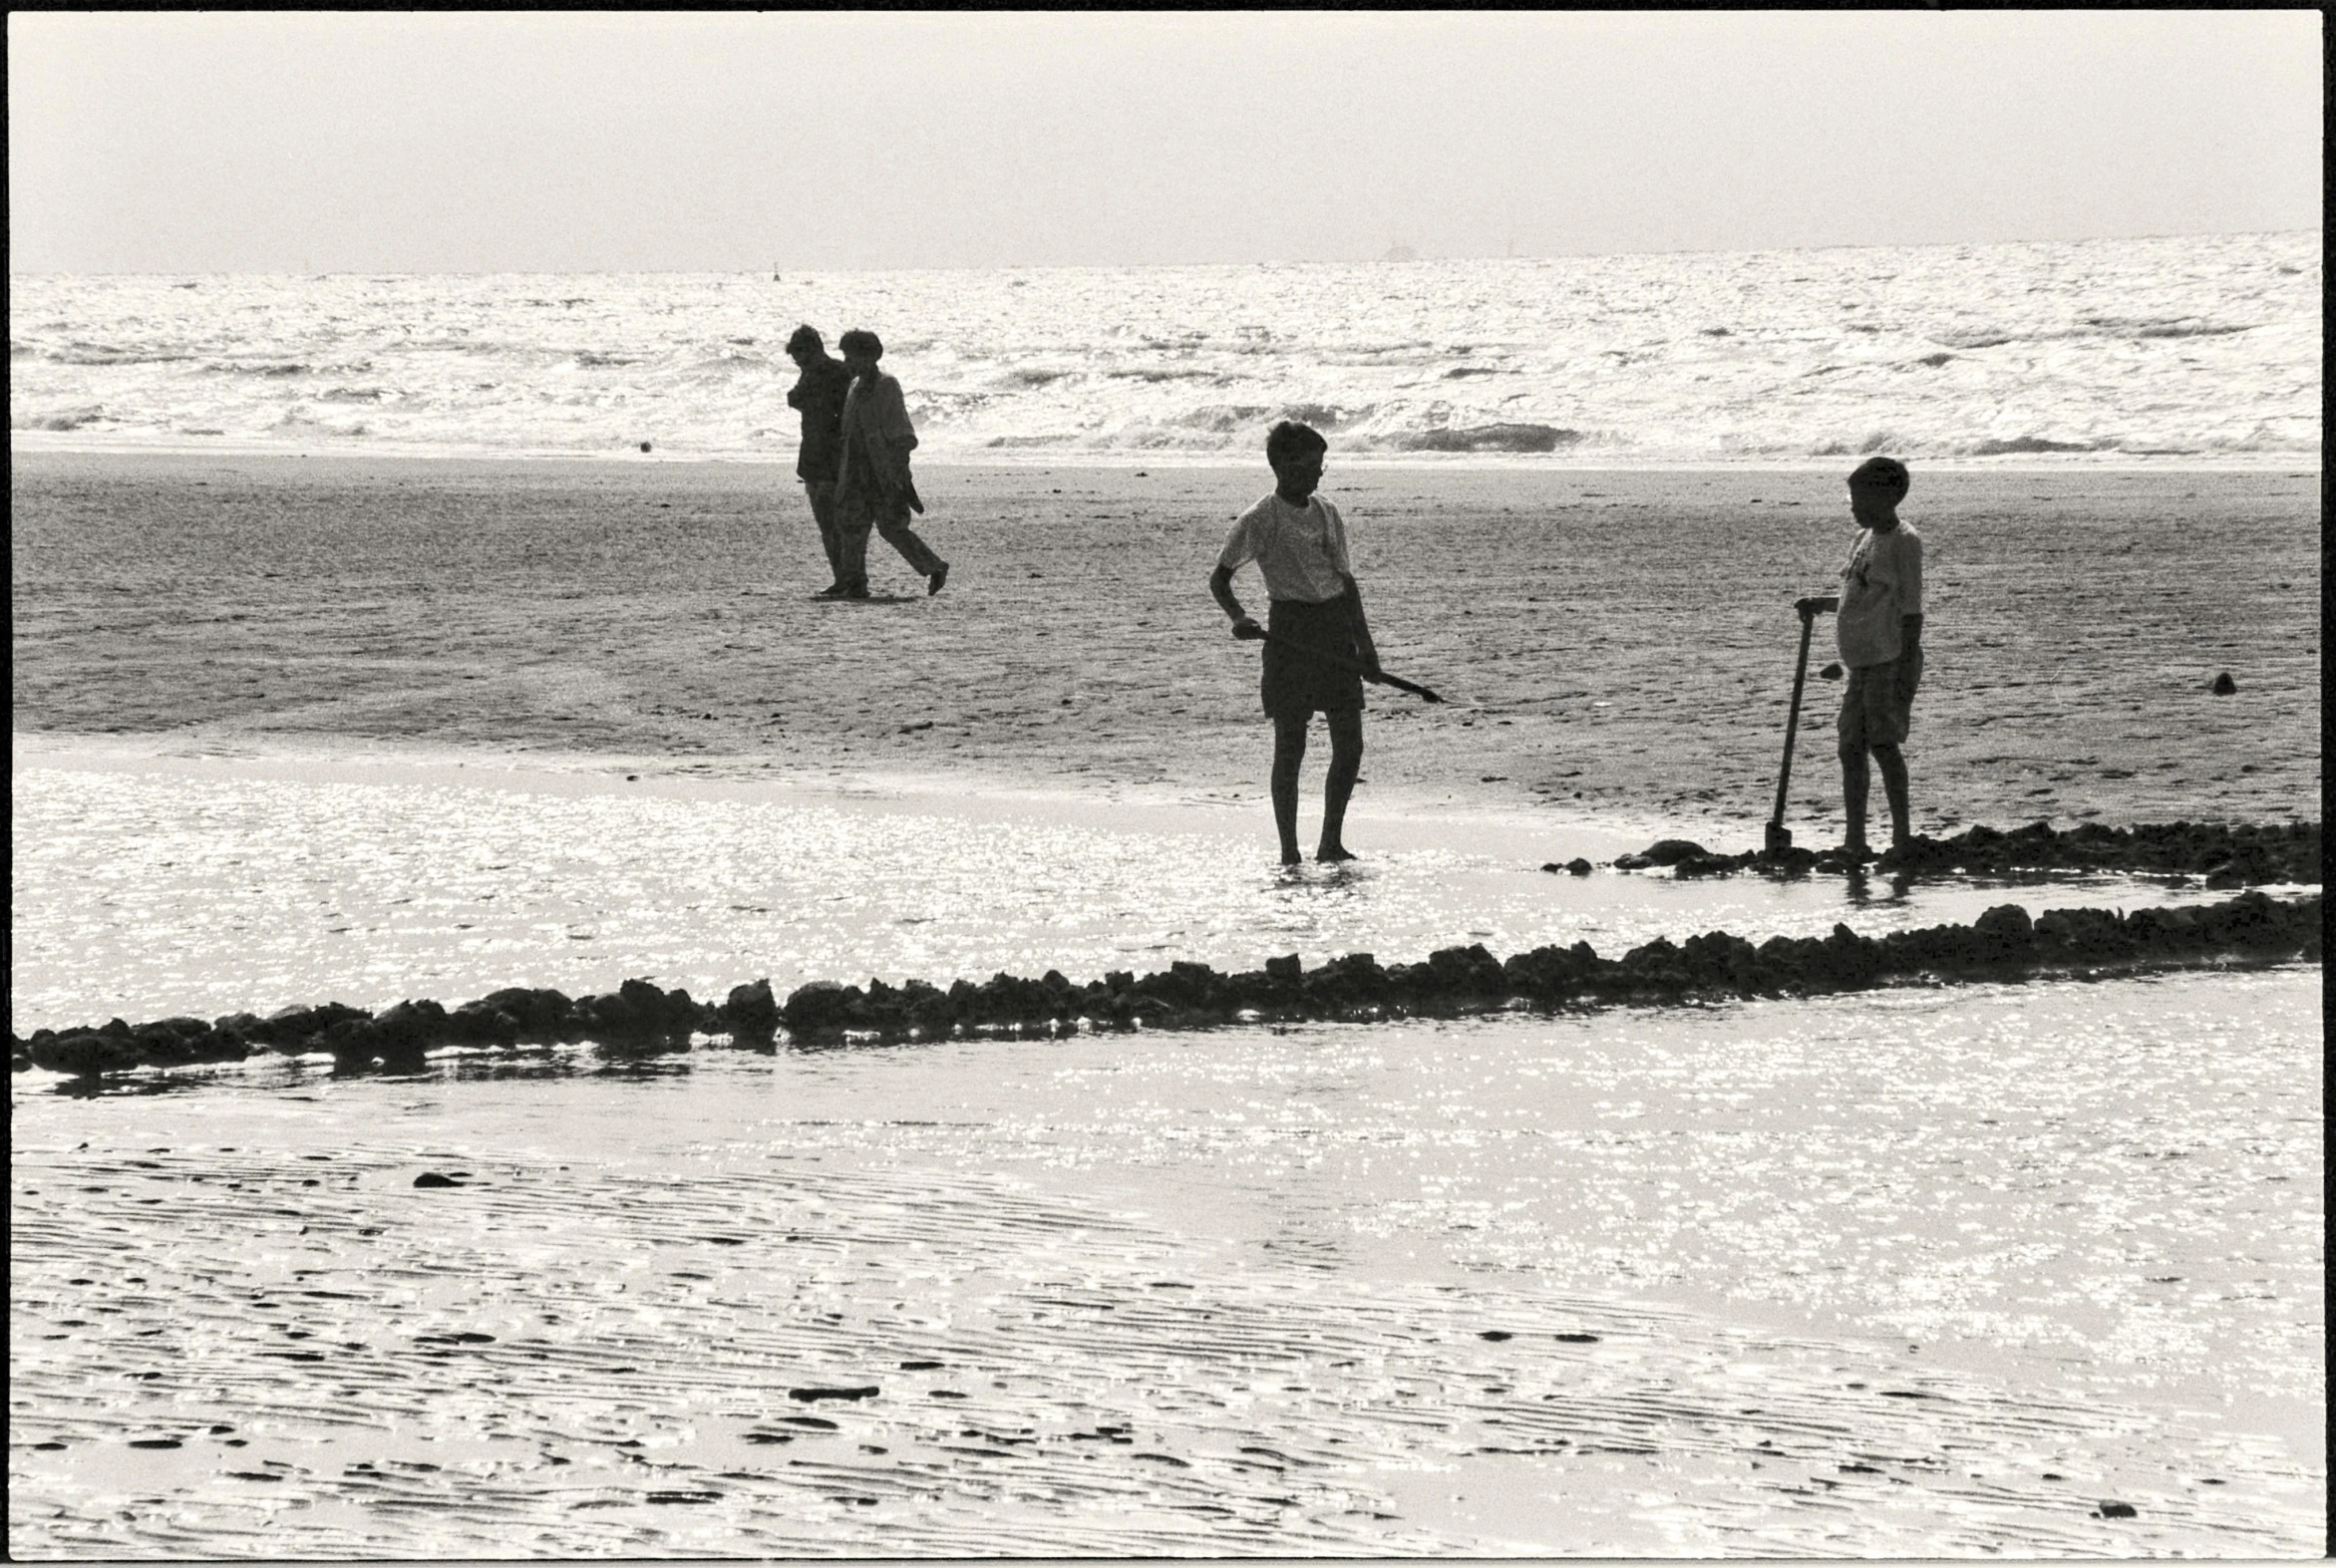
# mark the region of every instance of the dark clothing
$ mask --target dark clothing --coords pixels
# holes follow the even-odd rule
[[[915,572],[929,580],[947,567],[910,525],[909,514],[925,509],[910,477],[909,455],[918,444],[898,381],[877,371],[852,382],[840,418],[841,446],[834,499],[845,581],[864,584],[866,542],[872,528],[897,550]]]
[[[844,403],[853,381],[850,371],[837,359],[821,359],[806,364],[786,401],[802,413],[802,434],[798,466],[799,478],[833,485],[835,480],[842,443],[841,432]]]
[[[1910,707],[1922,673],[1923,657],[1919,643],[1890,661],[1849,668],[1837,728],[1840,750],[1845,754],[1858,754],[1877,746],[1904,744],[1910,730]]]
[[[946,565],[911,526],[905,509],[873,513],[848,502],[838,508],[838,580],[865,585],[867,545],[871,531],[879,534],[901,555],[914,572],[929,579]]]
[[[845,582],[843,546],[836,515],[835,486],[833,480],[805,478],[805,486],[834,582]]]
[[[1271,640],[1262,647],[1261,705],[1268,716],[1361,709],[1364,701],[1360,674]],[[1319,603],[1278,599],[1270,600],[1267,630],[1275,637],[1360,663],[1354,631],[1352,595],[1345,594]]]
[[[849,386],[839,423],[842,454],[837,471],[838,499],[848,512],[855,503],[877,518],[890,511],[924,511],[909,471],[910,454],[918,444],[898,380],[879,371],[872,371]]]

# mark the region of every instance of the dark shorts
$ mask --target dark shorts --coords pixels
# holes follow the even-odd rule
[[[1263,647],[1261,698],[1265,714],[1276,717],[1361,708],[1364,701],[1360,674],[1308,655],[1302,648],[1314,648],[1344,658],[1355,659],[1350,596],[1316,603],[1290,600],[1271,600],[1266,630],[1302,647],[1293,648],[1269,641]]]
[[[1839,748],[1844,752],[1861,752],[1875,746],[1903,744],[1910,730],[1910,710],[1922,669],[1922,653],[1918,646],[1895,660],[1849,670],[1838,724]]]

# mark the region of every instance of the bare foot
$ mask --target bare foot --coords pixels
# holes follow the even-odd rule
[[[1318,862],[1328,863],[1350,861],[1358,858],[1341,844],[1329,844],[1319,848],[1315,857]]]
[[[1294,866],[1302,863],[1303,857],[1295,847],[1284,847],[1281,852],[1280,863],[1285,866]]]

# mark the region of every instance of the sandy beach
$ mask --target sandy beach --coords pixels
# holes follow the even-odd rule
[[[1265,469],[936,469],[922,475],[926,536],[952,563],[951,587],[935,600],[878,541],[875,605],[809,603],[826,576],[799,487],[781,467],[17,454],[13,477],[14,725],[22,731],[154,735],[213,745],[346,739],[536,754],[633,754],[744,762],[784,774],[921,773],[1262,799],[1267,735],[1256,710],[1254,650],[1230,642],[1202,584],[1233,514],[1269,487]],[[1324,487],[1344,507],[1386,666],[1452,698],[1442,709],[1373,691],[1360,801],[1537,804],[1731,826],[1751,848],[1773,799],[1798,633],[1791,600],[1829,587],[1850,540],[1839,474],[1829,470],[1632,472],[1337,467]],[[1929,658],[1909,754],[1918,831],[1985,823],[2316,818],[2321,784],[2317,473],[1919,470],[1906,514],[1927,540]],[[1821,639],[1813,663],[1791,813],[1804,836],[1838,834],[1830,652]]]
[[[826,1049],[440,1053],[423,1074],[342,1078],[321,1058],[131,1076],[91,1098],[38,1072],[12,1085],[10,1549],[19,1557],[581,1555],[2318,1555],[2326,1514],[2320,967],[2074,983],[1963,984],[1707,1007]],[[1230,515],[1264,486],[1247,470],[935,470],[921,481],[951,585],[928,599],[879,545],[878,604],[821,605],[803,502],[777,468],[18,454],[14,478],[13,1023],[481,994],[492,986],[950,978],[1434,947],[1894,929],[2024,905],[2179,906],[2207,892],[2140,876],[1857,885],[1543,873],[1677,832],[1750,848],[1770,805],[1797,629],[1789,600],[1825,587],[1846,540],[1835,473],[1333,470],[1387,664],[1453,696],[1445,708],[1374,692],[1353,868],[1273,868],[1252,651],[1230,642],[1201,584]],[[1930,669],[1912,743],[1917,824],[2316,819],[2321,783],[2316,475],[1920,470],[1908,510],[1931,549]],[[1803,843],[1835,833],[1831,687],[1813,678],[1793,795]]]

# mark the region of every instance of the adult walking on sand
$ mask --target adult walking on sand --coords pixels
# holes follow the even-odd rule
[[[800,375],[786,400],[801,413],[802,430],[797,472],[805,487],[831,570],[832,582],[818,597],[839,597],[844,587],[840,539],[835,518],[836,475],[841,453],[842,415],[852,378],[846,366],[827,353],[821,333],[806,323],[793,331],[785,350],[799,367]]]
[[[928,594],[937,594],[946,583],[949,567],[908,524],[909,513],[925,510],[911,479],[908,456],[917,444],[898,381],[877,368],[883,349],[875,333],[855,328],[838,339],[844,364],[854,378],[844,402],[836,486],[836,510],[840,547],[838,574],[842,598],[868,598],[865,556],[869,531],[878,531],[926,581]]]
[[[1838,655],[1848,674],[1837,728],[1846,823],[1842,853],[1859,860],[1870,855],[1865,831],[1870,783],[1867,757],[1879,767],[1891,819],[1893,848],[1904,846],[1909,836],[1909,778],[1900,749],[1910,728],[1910,709],[1924,663],[1921,646],[1923,546],[1919,533],[1898,518],[1895,510],[1911,488],[1908,469],[1895,459],[1876,457],[1862,464],[1847,477],[1851,516],[1861,529],[1842,571],[1840,594],[1796,601],[1801,612],[1835,611]]]
[[[1355,858],[1343,843],[1343,820],[1362,758],[1363,674],[1378,679],[1379,662],[1352,569],[1343,521],[1336,507],[1316,494],[1326,458],[1327,440],[1308,426],[1286,421],[1274,427],[1265,446],[1276,487],[1238,517],[1207,586],[1231,621],[1234,638],[1272,637],[1262,652],[1261,702],[1275,729],[1270,790],[1283,865],[1300,861],[1297,831],[1298,779],[1312,713],[1323,712],[1332,743],[1317,860],[1331,862]],[[1270,600],[1268,625],[1261,629],[1231,592],[1235,569],[1256,560]]]

